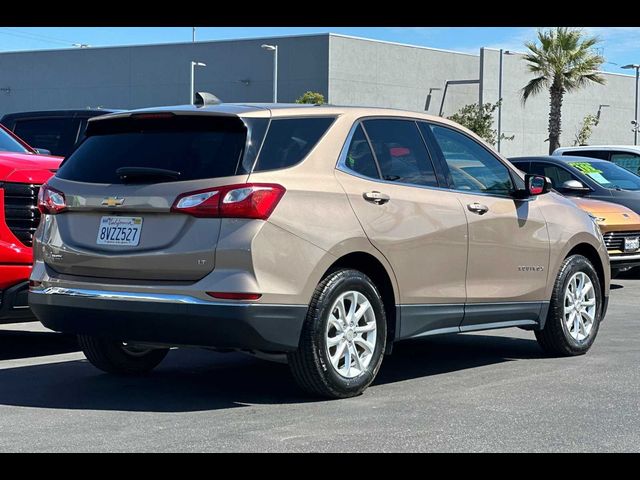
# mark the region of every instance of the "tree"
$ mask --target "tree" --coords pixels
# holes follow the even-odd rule
[[[580,127],[576,134],[574,142],[574,146],[586,145],[588,140],[592,134],[593,128],[599,124],[599,120],[597,116],[592,114],[587,114],[584,118]]]
[[[564,94],[584,87],[592,83],[605,84],[605,79],[597,71],[606,60],[595,51],[594,46],[600,41],[595,37],[586,37],[581,30],[559,27],[545,31],[538,31],[537,39],[539,43],[526,42],[525,47],[529,50],[524,56],[529,71],[536,75],[521,91],[523,104],[532,96],[539,94],[544,89],[548,89],[550,97],[550,106],[548,130],[549,134],[549,154],[560,146],[561,122],[561,111]]]
[[[499,107],[499,102],[494,104],[486,103],[480,107],[478,103],[465,105],[457,112],[448,118],[456,122],[472,131],[482,138],[488,143],[494,147],[497,142],[497,131],[493,129],[494,119],[494,111]],[[513,140],[514,136],[508,137],[501,133],[501,140]]]
[[[325,104],[324,96],[320,93],[311,91],[307,91],[294,102],[300,104]]]

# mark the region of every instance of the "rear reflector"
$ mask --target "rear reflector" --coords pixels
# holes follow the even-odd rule
[[[177,197],[171,209],[172,212],[183,213],[202,218],[242,218],[267,220],[286,191],[283,186],[276,184],[249,183],[243,184],[218,187],[185,193]]]
[[[256,300],[260,298],[262,294],[248,293],[239,293],[217,292],[205,292],[210,296],[214,298],[220,299],[239,300]]]

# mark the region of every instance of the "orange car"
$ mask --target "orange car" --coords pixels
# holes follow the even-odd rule
[[[640,215],[622,205],[591,199],[568,196],[568,198],[581,208],[595,217],[604,237],[606,246],[610,257],[611,270],[613,275],[640,265]]]

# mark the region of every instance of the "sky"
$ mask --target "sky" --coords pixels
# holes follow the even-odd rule
[[[526,27],[197,27],[196,32],[196,41],[274,36],[320,33],[329,32],[395,42],[477,54],[482,47],[523,51],[525,41],[535,39],[536,27]],[[0,52],[26,50],[73,48],[73,44],[86,44],[92,47],[181,42],[189,42],[192,38],[192,27],[0,27]],[[629,73],[628,69],[623,71],[620,66],[631,63],[640,63],[640,27],[586,27],[585,31],[600,38],[599,48],[607,61],[601,69],[615,73]]]

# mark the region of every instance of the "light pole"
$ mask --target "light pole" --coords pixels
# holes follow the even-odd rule
[[[196,42],[195,41],[196,35],[196,27],[192,27],[192,43]]]
[[[432,97],[432,92],[435,91],[439,91],[443,89],[435,87],[433,88],[429,88],[429,91],[426,99],[425,106],[424,110],[427,111],[429,110]]]
[[[194,92],[195,88],[194,81],[194,76],[195,66],[204,67],[207,65],[205,63],[199,62],[191,61],[190,80],[190,105],[194,105]]]
[[[497,131],[497,151],[500,152],[501,148],[502,124],[502,111],[503,89],[503,55],[514,55],[517,53],[507,50],[500,49],[499,64],[499,76],[498,95],[499,99],[498,106]]]
[[[276,103],[278,102],[277,97],[278,68],[278,45],[273,45],[264,44],[260,47],[268,51],[273,51],[274,53],[273,79],[273,102]]]
[[[640,64],[628,64],[630,65],[625,65],[620,68],[625,69],[635,69],[636,73],[635,88],[635,96],[634,119],[634,145],[637,145],[638,129],[638,89],[640,74]]]

